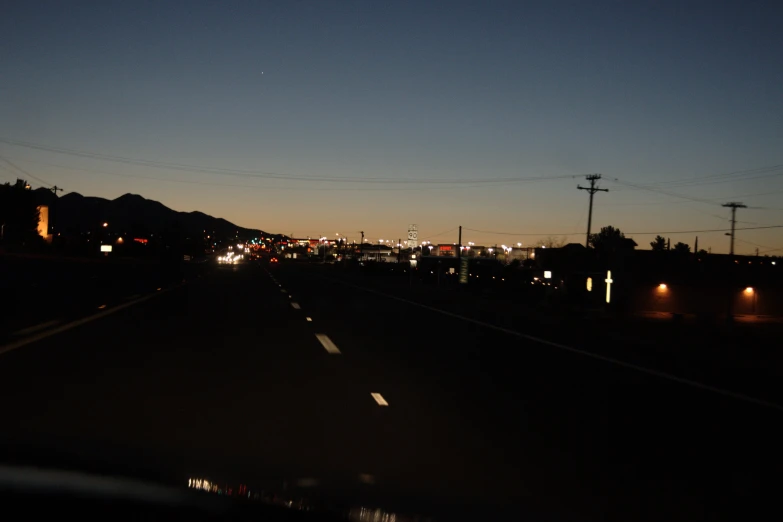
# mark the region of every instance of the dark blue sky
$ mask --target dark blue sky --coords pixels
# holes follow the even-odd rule
[[[139,193],[180,210],[198,209],[249,226],[298,235],[348,234],[364,229],[370,238],[403,236],[409,223],[419,223],[422,239],[456,241],[436,233],[456,227],[532,234],[509,236],[472,232],[463,239],[483,243],[534,242],[539,234],[578,232],[569,239],[579,242],[586,223],[587,196],[568,175],[602,172],[610,192],[597,196],[593,227],[611,224],[629,232],[725,229],[728,212],[717,203],[734,197],[759,208],[740,212],[745,226],[783,224],[783,169],[706,179],[684,185],[671,182],[783,164],[783,57],[782,4],[775,2],[522,2],[429,2],[333,1],[287,2],[102,1],[90,2],[6,2],[0,24],[0,138],[121,157],[303,177],[415,180],[485,180],[501,178],[550,176],[557,179],[535,182],[458,184],[309,182],[170,170],[78,157],[0,143],[0,154],[37,177],[80,193],[113,198],[127,192]],[[780,230],[743,231],[740,252],[783,247]],[[703,233],[699,245],[726,252],[728,240],[720,233]],[[663,183],[657,187],[701,202],[616,184],[611,178],[634,184]],[[0,179],[17,176],[5,163]],[[653,237],[635,236],[644,248]],[[694,242],[691,233],[671,239]]]

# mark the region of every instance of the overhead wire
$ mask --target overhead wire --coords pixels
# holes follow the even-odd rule
[[[47,186],[46,188],[51,188],[52,184],[32,174],[21,168],[3,156],[0,156],[0,159],[18,171],[22,173],[25,177],[33,179]]]
[[[644,190],[677,198],[699,203],[710,205],[711,206],[719,204],[712,200],[679,194],[666,190],[635,183],[624,181],[617,178],[606,178],[607,180],[621,185],[635,188],[639,190]]]
[[[706,185],[720,183],[738,181],[745,179],[756,179],[775,176],[783,174],[783,164],[769,166],[749,169],[727,173],[715,174],[677,180],[654,182],[643,185],[655,188],[665,188]]]
[[[738,238],[735,238],[735,241],[752,245],[753,246],[763,248],[768,250],[764,250],[764,252],[768,252],[772,251],[783,250],[783,248],[777,248],[766,245],[764,245]]]
[[[0,137],[0,142],[11,145],[37,150],[86,158],[154,168],[188,172],[195,172],[214,175],[225,175],[251,178],[330,183],[345,183],[406,184],[422,185],[431,184],[437,185],[444,184],[496,184],[554,180],[574,178],[579,175],[538,176],[478,179],[408,178],[384,177],[364,177],[360,178],[344,176],[304,176],[283,174],[253,170],[208,167],[171,162],[141,159],[49,146]]]
[[[425,236],[430,238],[432,237],[436,237],[444,235],[448,233],[454,232],[454,231],[458,230],[459,227],[454,227],[454,228],[435,234]]]
[[[245,184],[235,184],[229,183],[167,178],[137,174],[129,174],[73,167],[35,160],[24,159],[24,162],[34,163],[71,171],[120,177],[142,179],[156,181],[222,187],[228,187],[269,191],[283,191],[294,190],[298,192],[305,191],[321,192],[326,191],[356,191],[360,192],[389,191],[434,191],[468,189],[478,188],[484,185],[474,185],[462,184],[453,186],[423,187],[395,187],[373,188],[345,187],[334,188],[318,187],[293,187],[265,186]]]
[[[493,231],[475,229],[463,227],[463,230],[480,233],[496,235],[525,236],[567,236],[584,234],[584,232],[554,233],[543,233],[515,232]],[[691,233],[731,232],[731,228],[723,229],[684,230],[664,231],[640,231],[624,232],[625,236],[640,235],[682,234]],[[764,225],[766,226],[744,227],[737,227],[734,229],[738,231],[745,230],[751,230],[772,229],[783,228],[783,225]]]

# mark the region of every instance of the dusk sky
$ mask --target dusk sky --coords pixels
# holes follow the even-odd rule
[[[571,234],[569,241],[584,242],[588,195],[576,188],[588,173],[601,173],[610,192],[596,195],[593,230],[614,224],[647,249],[656,232],[704,248],[727,253],[730,240],[721,232],[670,234],[664,232],[727,229],[730,212],[719,204],[736,199],[753,208],[738,211],[738,227],[783,226],[783,2],[651,2],[401,1],[140,1],[4,1],[0,23],[0,138],[40,148],[0,142],[0,155],[30,174],[33,186],[54,184],[85,195],[115,198],[130,191],[181,211],[199,210],[245,226],[300,236],[343,234],[357,240],[362,229],[370,239],[405,237],[408,223],[419,224],[420,239],[453,243],[458,225],[485,232],[464,231],[463,242],[533,244],[542,236]],[[783,228],[738,231],[737,252],[783,254]],[[0,161],[0,182],[25,176]],[[134,160],[122,162],[44,149],[62,149]],[[143,162],[185,164],[196,168],[164,169]]]

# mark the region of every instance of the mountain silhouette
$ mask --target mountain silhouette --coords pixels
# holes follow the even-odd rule
[[[201,237],[205,231],[220,238],[235,237],[246,238],[266,236],[266,232],[256,229],[249,229],[238,226],[222,218],[217,218],[198,211],[188,212],[181,212],[170,209],[158,201],[147,199],[139,195],[129,193],[112,200],[96,197],[83,196],[75,191],[59,197],[44,189],[40,189],[35,192],[38,203],[48,205],[58,232],[74,234],[93,230],[105,222],[110,224],[112,230],[143,236],[153,233],[161,233],[174,227],[193,237]]]

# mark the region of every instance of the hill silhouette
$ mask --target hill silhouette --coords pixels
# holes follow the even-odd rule
[[[200,237],[205,230],[219,237],[234,237],[238,235],[242,238],[258,237],[267,235],[265,231],[241,227],[221,218],[217,218],[198,211],[188,212],[175,211],[157,201],[148,199],[136,194],[125,194],[113,200],[87,196],[74,192],[59,197],[45,189],[35,190],[38,203],[48,205],[59,232],[78,233],[93,230],[103,222],[108,222],[115,231],[121,230],[131,234],[146,235],[150,233],[161,233],[174,227],[191,236]]]

